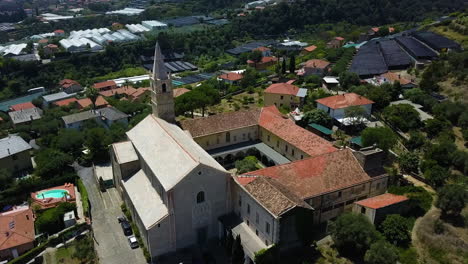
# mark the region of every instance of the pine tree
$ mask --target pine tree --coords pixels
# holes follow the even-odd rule
[[[286,60],[283,56],[282,60],[283,59],[282,63],[282,67],[281,68],[282,74],[285,74],[286,72],[287,65],[286,64]]]
[[[229,231],[227,235],[225,243],[226,253],[229,256],[231,256],[232,252],[232,250],[234,239],[231,231]]]
[[[232,248],[232,252],[231,263],[234,264],[243,264],[244,262],[244,252],[243,248],[241,244],[241,240],[240,235],[237,235]]]

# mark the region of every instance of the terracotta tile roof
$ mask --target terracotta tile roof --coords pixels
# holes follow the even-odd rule
[[[186,92],[192,91],[186,88],[175,88],[177,89],[173,89],[173,94],[174,98],[175,98],[182,95],[183,94],[188,93]]]
[[[262,46],[260,47],[259,47],[253,50],[255,51],[259,51],[264,52],[265,51],[269,51],[272,49]]]
[[[391,82],[399,81],[401,85],[404,85],[412,83],[411,80],[405,79],[407,78],[402,78],[401,75],[392,72],[388,72],[380,75],[388,80],[393,81]]]
[[[64,79],[59,82],[60,87],[67,88],[73,85],[78,85],[80,84],[76,81],[69,79]]]
[[[99,92],[102,96],[109,97],[110,97],[116,94],[119,95],[124,94],[128,96],[129,96],[136,92],[138,90],[130,86],[128,87],[122,87],[114,89]]]
[[[313,68],[324,69],[330,65],[330,62],[324,60],[316,59],[310,59],[312,60],[308,60],[305,64],[305,67],[309,68]]]
[[[67,98],[69,99],[65,99],[58,101],[54,102],[53,104],[57,106],[67,106],[73,103],[79,101],[75,98]]]
[[[282,115],[275,106],[269,106],[263,108],[260,116],[259,123],[260,126],[297,148],[309,155],[314,156],[330,152],[336,151],[332,144],[326,140],[303,128],[297,125],[291,120],[282,116]]]
[[[79,108],[85,108],[92,105],[92,101],[88,98],[84,98],[77,101]],[[102,96],[98,96],[95,103],[96,105],[96,107],[100,107],[108,105],[108,103]]]
[[[405,196],[392,194],[390,193],[387,193],[380,195],[366,199],[360,201],[354,202],[357,204],[366,207],[374,209],[377,209],[389,206],[395,204],[403,202],[408,200],[409,199]]]
[[[303,49],[306,50],[304,51],[310,52],[314,51],[317,47],[318,46],[312,45],[310,46],[309,46]]]
[[[299,87],[296,86],[288,83],[275,83],[266,88],[264,92],[266,93],[279,94],[292,95],[296,96],[299,90]]]
[[[64,30],[58,29],[53,32],[55,33],[64,33]]]
[[[218,78],[231,81],[237,81],[242,79],[243,77],[242,75],[237,73],[231,72],[230,73],[226,73],[218,76],[220,77]]]
[[[104,88],[112,86],[116,86],[116,85],[115,81],[106,81],[102,82],[96,83],[93,85],[94,88],[99,90]]]
[[[13,111],[17,111],[26,109],[35,108],[36,106],[30,102],[26,102],[24,103],[17,104],[10,106],[11,111],[12,110]]]
[[[131,96],[133,99],[133,100],[137,99],[141,96],[145,94],[145,93],[150,91],[150,88],[137,88],[139,89],[135,89],[137,90],[131,94]]]
[[[347,93],[345,94],[332,96],[316,100],[316,102],[326,106],[333,109],[339,109],[348,107],[353,106],[358,106],[362,105],[373,104],[374,102],[364,97],[354,93]]]
[[[340,190],[344,188],[359,184],[365,183],[371,179],[364,171],[350,149],[344,149],[293,162],[246,173],[242,176],[248,176],[257,177],[261,176],[273,178],[275,179],[289,190],[302,199],[306,199],[330,192]]]
[[[336,40],[342,41],[345,39],[342,37],[335,37]]]
[[[31,208],[24,208],[18,209],[0,214],[0,251],[11,248],[28,243],[35,241],[34,216]]]
[[[38,43],[43,44],[48,43],[48,39],[42,39],[38,41]]]
[[[183,130],[188,130],[194,138],[237,129],[251,126],[258,125],[258,121],[261,109],[257,108],[252,110],[231,112],[214,115],[202,118],[192,119],[188,120],[184,120],[180,122]]]
[[[276,217],[280,216],[291,209],[298,207],[313,209],[299,197],[293,193],[275,179],[267,177],[257,177],[252,181],[244,186],[245,190],[252,196],[265,208],[269,211]]]
[[[371,30],[377,33],[380,29],[379,27],[375,27],[371,28]]]
[[[53,44],[49,44],[44,47],[46,47],[52,49],[56,49],[59,47],[57,45]]]

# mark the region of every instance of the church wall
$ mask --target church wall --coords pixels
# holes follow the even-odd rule
[[[227,181],[230,174],[209,167],[201,164],[193,170],[178,184],[174,187],[174,212],[176,232],[176,246],[178,250],[198,243],[198,234],[202,237],[203,229],[206,239],[217,238],[219,233],[218,226],[218,218],[227,212],[226,203],[227,195]],[[204,191],[204,202],[197,203],[197,194]]]
[[[170,224],[169,217],[167,217],[161,221],[153,226],[148,230],[148,237],[145,243],[152,257],[157,257],[169,253],[173,252],[175,250],[171,247],[170,238]]]
[[[260,140],[284,156],[288,159],[292,161],[303,159],[310,156],[304,152],[286,141],[263,128],[260,128]]]
[[[258,125],[253,125],[255,126],[246,127],[224,132],[209,135],[195,138],[194,139],[203,149],[208,150],[217,148],[236,144],[249,141],[256,140],[258,139]],[[229,133],[229,135],[226,134]]]

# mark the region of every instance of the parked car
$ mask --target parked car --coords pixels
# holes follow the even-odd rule
[[[135,236],[131,235],[133,236],[128,237],[128,241],[130,245],[131,248],[134,249],[139,247],[139,245],[137,239],[136,240]]]
[[[129,236],[133,234],[131,226],[129,222],[125,220],[120,223],[124,233],[127,236]]]

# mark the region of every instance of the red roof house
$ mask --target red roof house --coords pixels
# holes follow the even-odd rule
[[[225,82],[229,83],[234,84],[240,81],[243,77],[243,75],[234,72],[230,72],[228,73],[222,74],[218,76],[219,79]]]
[[[255,63],[255,62],[251,60],[247,60],[247,64],[251,67],[253,67],[260,70],[261,69],[266,69],[266,68],[275,64],[276,64],[277,60],[277,58],[276,57],[268,56],[264,56],[259,62]]]
[[[297,74],[300,75],[304,76],[315,75],[323,75],[328,71],[330,64],[330,62],[324,60],[318,59],[313,59],[306,61],[303,68],[299,70]]]
[[[285,95],[297,95],[298,91],[299,91],[299,87],[296,86],[288,83],[277,83],[269,86],[269,87],[265,89],[264,93],[284,94]]]
[[[26,103],[22,103],[10,106],[10,110],[13,111],[25,110],[26,109],[35,108],[36,106],[30,102],[24,102]]]
[[[99,91],[103,91],[115,89],[117,88],[117,83],[116,85],[115,81],[106,81],[102,82],[96,83],[92,86]]]
[[[305,50],[303,51],[307,53],[312,52],[317,49],[317,46],[313,45],[306,47],[302,50]]]
[[[337,109],[346,108],[352,106],[359,106],[373,104],[374,102],[370,100],[363,96],[359,95],[355,93],[347,93],[345,94],[332,96],[324,98],[318,99],[316,101],[317,103],[325,106],[332,109]]]
[[[386,215],[391,214],[403,214],[409,209],[408,204],[409,199],[405,196],[392,194],[390,193],[387,193],[355,202],[354,205],[353,211],[357,213],[361,213],[368,217],[372,223],[379,223],[385,219]]]
[[[92,102],[89,98],[85,98],[77,101],[78,107],[80,109],[84,109],[84,108],[92,106]],[[100,108],[108,106],[108,102],[101,96],[97,96],[95,104],[96,108]]]
[[[34,247],[35,233],[34,225],[35,217],[32,210],[28,207],[20,207],[0,214],[0,259],[11,259],[26,252]]]
[[[174,98],[175,98],[182,95],[183,94],[192,91],[186,88],[175,88],[177,89],[173,89],[173,94]]]
[[[53,104],[60,107],[67,106],[71,105],[78,101],[76,98],[67,98],[69,99],[65,99],[58,101],[54,102]]]

